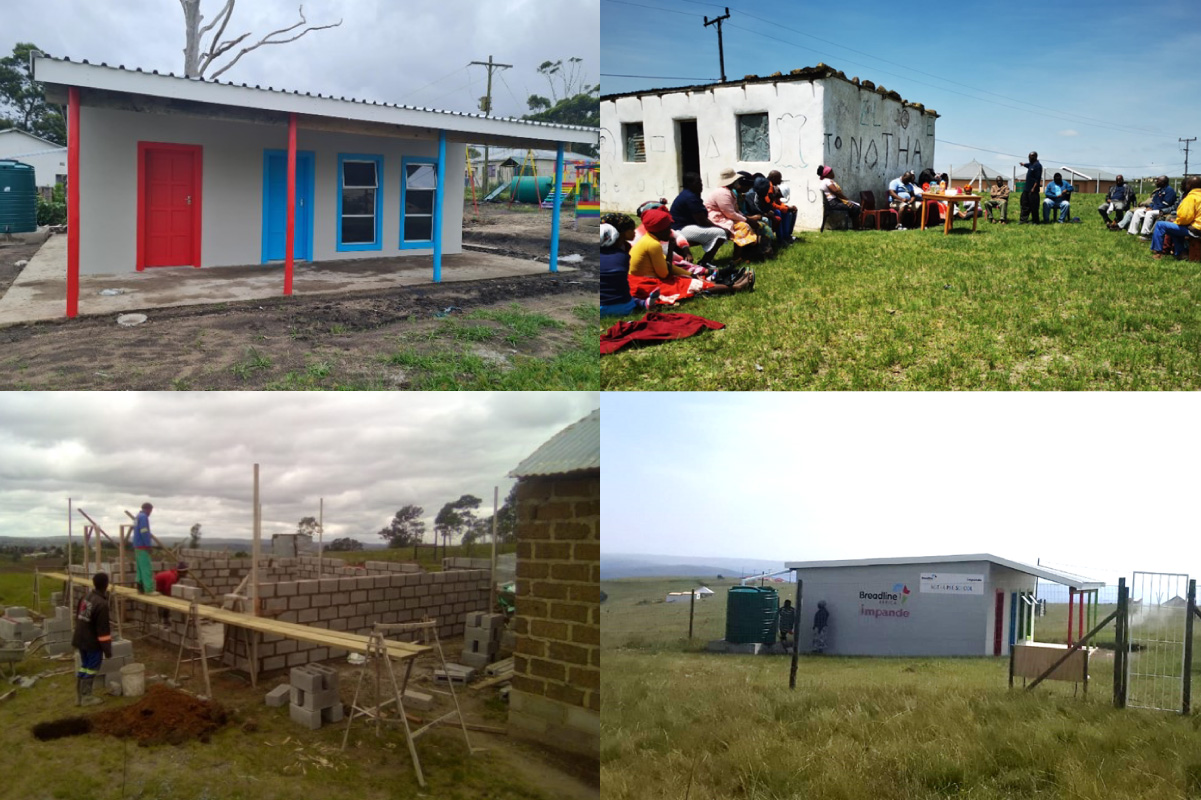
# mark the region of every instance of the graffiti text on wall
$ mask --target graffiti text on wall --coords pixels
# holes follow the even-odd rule
[[[923,165],[921,138],[887,132],[878,133],[879,143],[875,137],[864,137],[850,136],[844,141],[842,137],[828,132],[825,136],[825,149],[828,155],[846,149],[850,167],[862,166],[871,169],[884,169]]]

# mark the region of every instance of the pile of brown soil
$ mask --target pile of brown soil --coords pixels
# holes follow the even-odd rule
[[[141,745],[168,743],[177,745],[196,738],[207,744],[211,733],[227,723],[228,713],[219,703],[203,700],[159,683],[149,687],[145,696],[133,705],[94,714],[91,719],[93,732],[134,739]]]

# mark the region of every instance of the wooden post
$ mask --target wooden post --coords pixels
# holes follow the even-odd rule
[[[95,548],[96,558],[95,571],[97,572],[101,571],[102,553],[102,546],[101,537],[97,526],[94,526],[95,540]]]
[[[796,685],[796,678],[798,666],[799,650],[799,635],[802,612],[802,599],[803,581],[796,575],[797,590],[796,588],[794,635],[793,650],[790,671],[789,688],[795,691]]]
[[[123,585],[125,577],[125,568],[124,547],[127,528],[131,527],[121,523],[119,527],[118,550],[118,579],[114,581],[114,585]],[[118,631],[118,636],[122,635],[122,626],[124,599],[120,593],[116,593],[115,604],[117,613]]]
[[[693,637],[693,630],[695,598],[696,591],[694,588],[690,594],[689,630],[688,635],[689,640],[691,641]]]
[[[322,579],[323,557],[323,498],[319,498],[319,525],[318,530],[319,534],[318,567],[318,579]]]
[[[1186,616],[1184,651],[1183,678],[1183,691],[1182,714],[1188,716],[1191,712],[1191,677],[1193,653],[1193,633],[1194,625],[1193,621],[1196,605],[1196,579],[1190,579],[1188,586],[1188,612]]]
[[[1127,675],[1129,651],[1129,629],[1128,590],[1124,577],[1119,579],[1118,594],[1118,623],[1116,629],[1115,654],[1114,703],[1116,708],[1124,709],[1127,704]]]
[[[492,540],[491,555],[491,577],[489,601],[489,613],[495,612],[497,599],[497,591],[496,587],[497,581],[497,544],[496,540],[497,534],[498,496],[498,487],[494,486],[494,512],[492,520],[492,529],[491,536]]]
[[[73,620],[75,615],[75,607],[73,602],[74,588],[74,582],[72,579],[71,567],[73,566],[73,524],[72,499],[68,498],[68,570],[67,575],[68,579],[64,588],[65,593],[64,598],[71,613]]]
[[[260,555],[261,520],[259,477],[259,464],[255,463],[253,470],[253,532],[251,582],[251,616],[259,616],[259,594],[258,563]]]

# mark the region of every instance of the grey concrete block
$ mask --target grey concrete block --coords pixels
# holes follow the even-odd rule
[[[338,702],[331,706],[326,707],[321,710],[321,716],[323,723],[336,723],[341,721],[344,717],[344,708],[342,703]]]
[[[109,695],[116,696],[123,696],[123,685],[122,681],[119,677],[115,678],[109,677],[105,683],[106,689]]]
[[[491,662],[491,658],[488,653],[475,653],[466,651],[461,653],[459,660],[462,664],[478,669],[481,669]]]
[[[61,642],[54,642],[46,644],[46,650],[47,654],[53,656],[66,654],[71,652],[73,649],[69,641],[65,641]]]
[[[281,684],[269,692],[265,696],[265,702],[267,706],[274,707],[281,707],[288,703],[291,687],[286,684]]]
[[[290,718],[295,722],[309,729],[314,730],[319,729],[322,724],[322,712],[319,710],[310,710],[294,705],[289,705],[289,710]]]
[[[338,680],[339,674],[334,668],[319,664],[310,664],[308,668],[321,675],[322,683],[320,688],[337,690],[338,686]]]
[[[29,618],[30,616],[28,609],[26,607],[16,606],[5,608],[5,616],[12,618]]]
[[[432,709],[435,703],[433,695],[413,690],[406,690],[403,695],[403,702],[406,710],[413,710],[428,711]]]
[[[111,644],[113,658],[126,657],[133,657],[133,646],[131,641],[122,639],[123,640],[114,640]]]
[[[312,670],[307,665],[292,668],[290,675],[290,683],[292,687],[307,692],[318,691],[323,688],[322,681],[322,676],[318,673]]]
[[[290,694],[290,701],[292,705],[297,705],[309,710],[319,710],[340,703],[338,689],[323,689],[315,691],[305,691],[292,686]]]
[[[460,664],[448,664],[446,670],[440,669],[435,669],[433,673],[435,680],[444,682],[449,681],[461,682],[465,683],[474,680],[477,673],[476,669]]]

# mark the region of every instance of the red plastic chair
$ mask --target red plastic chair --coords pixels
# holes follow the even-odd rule
[[[865,221],[871,219],[875,219],[876,230],[881,230],[880,216],[884,214],[891,215],[894,220],[894,228],[899,222],[899,218],[895,210],[889,208],[877,209],[873,191],[861,191],[859,195],[859,201],[862,208],[861,219]]]

